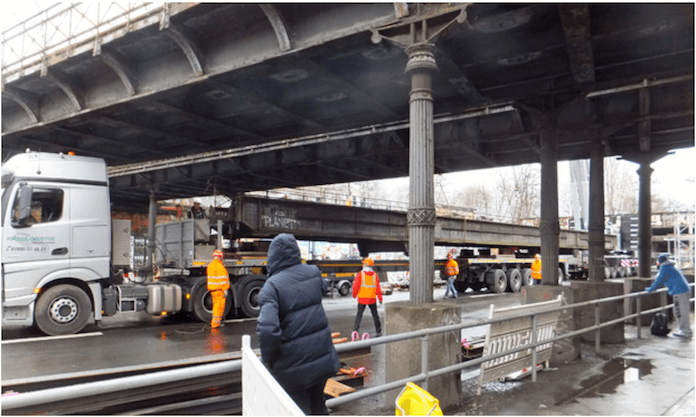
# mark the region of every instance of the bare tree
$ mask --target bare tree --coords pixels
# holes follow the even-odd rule
[[[638,176],[632,167],[636,165],[613,158],[604,158],[604,176],[605,214],[612,215],[637,212],[638,206]]]
[[[501,208],[501,213],[504,217],[508,217],[514,222],[519,222],[521,219],[538,217],[540,198],[540,175],[539,166],[532,164],[523,165],[514,167],[509,170],[501,171],[499,175],[497,190],[502,203]]]

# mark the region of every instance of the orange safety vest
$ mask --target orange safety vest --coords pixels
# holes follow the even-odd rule
[[[215,258],[207,267],[207,290],[212,291],[217,290],[226,291],[230,288],[229,277],[228,272],[221,261]]]
[[[376,273],[372,272],[367,272],[361,271],[357,273],[362,275],[360,286],[358,293],[358,298],[376,299]]]
[[[453,259],[449,259],[446,264],[445,267],[445,275],[449,277],[450,276],[457,276],[459,273],[458,263]]]
[[[535,259],[532,263],[531,267],[532,273],[531,275],[533,279],[537,280],[541,280],[542,279],[541,268],[541,260],[539,259]]]

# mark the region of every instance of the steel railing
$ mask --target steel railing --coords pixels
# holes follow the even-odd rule
[[[327,400],[327,407],[333,407],[363,398],[401,388],[408,382],[420,382],[426,385],[429,379],[464,370],[501,357],[549,343],[573,337],[594,331],[595,349],[598,353],[601,349],[601,329],[613,325],[634,319],[637,327],[637,338],[641,338],[641,316],[658,312],[673,307],[674,303],[666,304],[666,289],[659,289],[652,294],[661,294],[660,306],[643,311],[641,298],[649,294],[643,291],[624,295],[609,297],[556,307],[547,308],[542,311],[519,314],[516,318],[528,317],[534,321],[538,315],[556,311],[560,312],[580,308],[594,307],[594,325],[559,335],[538,342],[535,333],[529,339],[535,342],[490,355],[433,370],[427,369],[429,349],[429,336],[449,332],[507,321],[510,317],[491,319],[485,319],[392,335],[383,336],[379,338],[336,345],[336,349],[340,353],[417,338],[421,338],[422,354],[422,373],[406,378],[367,388],[335,398]],[[185,369],[164,371],[143,375],[119,378],[119,379],[17,394],[2,398],[2,411],[9,414],[13,410],[40,404],[48,405],[52,402],[63,401],[67,399],[90,396],[97,396],[101,393],[111,393],[136,387],[145,388],[152,387],[165,381],[184,381],[191,378],[198,378],[241,369],[241,360],[236,360],[221,364],[201,365]],[[635,313],[602,322],[599,308],[603,304],[635,299]],[[530,362],[533,380],[536,380],[536,366]],[[695,283],[689,283],[689,287],[692,291]],[[690,296],[690,303],[695,299]]]

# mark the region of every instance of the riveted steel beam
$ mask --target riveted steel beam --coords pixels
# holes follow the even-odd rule
[[[195,75],[199,77],[204,75],[204,69],[203,64],[204,60],[204,56],[201,51],[185,32],[185,31],[170,23],[167,28],[163,30],[164,33],[177,43],[186,56]]]
[[[9,86],[3,85],[2,91],[3,97],[7,97],[18,104],[26,112],[32,123],[38,123],[40,119],[40,113],[39,100],[37,96],[29,92]]]
[[[270,4],[260,4],[259,6],[267,17],[272,26],[278,40],[280,50],[284,52],[293,49],[292,41],[288,30],[288,26],[283,15],[278,9],[278,8]]]
[[[585,84],[595,82],[595,67],[591,31],[591,25],[589,8],[589,4],[564,4],[558,6],[558,9],[567,45],[569,60],[574,80],[576,84]]]
[[[127,65],[113,53],[109,51],[103,51],[100,55],[101,60],[115,72],[125,87],[128,96],[134,96],[136,93],[136,80]]]
[[[60,72],[54,69],[47,69],[43,78],[58,87],[67,97],[74,107],[77,112],[85,109],[84,102],[84,98],[82,93],[82,89],[78,81],[73,79],[67,75]]]

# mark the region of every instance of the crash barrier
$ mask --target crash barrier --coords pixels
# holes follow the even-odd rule
[[[539,312],[551,307],[561,306],[562,296],[559,296],[556,300],[500,309],[495,309],[494,304],[490,305],[489,319],[506,317],[507,321],[490,324],[486,335],[483,356],[488,356],[517,347],[527,346],[551,339],[554,335],[560,311],[546,312]],[[481,365],[477,395],[481,395],[481,387],[484,383],[502,378],[515,372],[521,371],[528,367],[530,362],[534,364],[550,361],[552,351],[552,343],[545,343],[535,348],[531,348],[482,363]],[[520,319],[519,315],[530,312],[538,312],[530,320],[525,317]]]
[[[420,383],[427,391],[427,380],[480,365],[491,360],[545,344],[595,331],[595,351],[600,352],[600,329],[635,318],[638,332],[637,337],[641,339],[640,317],[645,314],[652,314],[671,308],[673,304],[666,304],[664,296],[661,307],[641,311],[641,297],[647,293],[639,292],[626,295],[617,296],[548,308],[544,312],[561,311],[594,306],[595,325],[561,335],[557,335],[550,339],[536,342],[522,347],[518,347],[434,370],[428,370],[426,366],[420,374],[368,388],[327,400],[326,407],[333,407],[363,398],[393,390],[401,390],[409,382]],[[103,403],[105,394],[113,394],[117,397],[122,397],[119,393],[138,388],[142,392],[158,390],[161,384],[185,381],[242,371],[242,360],[224,360],[219,362],[139,375],[16,394],[2,397],[1,405],[3,414],[17,414],[17,410],[24,408],[40,405],[46,410],[56,410],[57,406],[52,406],[71,400],[92,401],[96,404]],[[480,320],[399,334],[335,345],[339,353],[420,337],[423,351],[422,359],[427,362],[428,354],[428,340],[430,335],[503,322],[509,319],[497,317],[492,319]],[[630,314],[602,323],[599,306],[603,303],[632,299],[636,299],[636,313]],[[524,313],[516,318],[527,317],[531,320],[540,313]],[[532,377],[536,378],[536,367],[530,359],[529,364],[532,370]],[[667,289],[660,289],[654,293],[666,293]],[[689,287],[693,290],[695,284],[690,282]],[[149,364],[150,369],[157,364]],[[95,375],[103,373],[96,370]]]
[[[243,415],[256,416],[301,416],[305,415],[270,373],[252,349],[249,335],[242,335],[242,399]]]
[[[111,405],[127,404],[133,401],[132,395],[125,394],[140,389],[140,393],[159,390],[165,385],[180,382],[180,386],[192,386],[191,381],[220,376],[228,378],[231,373],[242,371],[242,359],[229,360],[225,357],[238,357],[238,353],[229,354],[217,355],[219,361],[181,368],[108,379],[95,382],[81,383],[54,388],[3,395],[0,402],[2,414],[27,414],[21,409],[43,410],[28,412],[32,414],[56,414],[56,411],[66,408],[81,410],[87,410],[96,405],[100,407]],[[49,380],[66,380],[78,378],[85,379],[92,377],[98,378],[104,375],[104,369],[95,371],[75,373],[43,378],[33,378],[39,383]],[[140,366],[116,369],[120,373],[149,372],[159,364],[148,364]],[[16,381],[2,381],[2,387],[34,383],[30,378]],[[159,367],[180,366],[187,366],[188,362],[180,361],[161,363]],[[219,377],[209,381],[213,386],[219,384]],[[76,411],[77,414],[93,414]]]
[[[594,331],[595,350],[598,354],[601,350],[601,342],[600,333],[602,328],[634,319],[638,329],[637,337],[641,339],[640,316],[647,314],[652,314],[671,308],[674,304],[666,304],[666,297],[661,299],[662,305],[645,311],[641,310],[641,298],[648,293],[640,292],[592,300],[579,303],[546,308],[541,312],[526,312],[518,314],[515,319],[527,318],[532,322],[544,314],[581,308],[594,307],[594,325],[559,335],[540,341],[538,331],[533,325],[530,337],[535,342],[497,352],[464,362],[432,370],[428,369],[427,362],[429,355],[429,336],[436,334],[454,331],[485,325],[492,325],[510,320],[510,317],[500,317],[421,330],[393,335],[389,335],[378,338],[336,345],[338,353],[416,338],[421,338],[422,356],[422,372],[416,375],[359,390],[336,398],[328,399],[326,404],[329,408],[348,403],[364,398],[394,390],[400,390],[409,382],[420,383],[427,391],[427,384],[429,379],[475,367],[487,362],[522,351]],[[636,312],[604,322],[601,321],[600,309],[601,304],[636,298]],[[531,356],[527,365],[531,370],[532,380],[536,381],[537,366],[535,358]],[[666,293],[668,289],[664,288],[651,293]],[[690,283],[689,287],[693,291],[694,283]],[[691,297],[690,302],[695,298]]]

